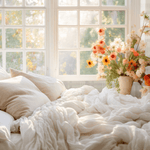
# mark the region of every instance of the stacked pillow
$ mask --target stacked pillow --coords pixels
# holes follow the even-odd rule
[[[23,116],[27,117],[31,115],[35,109],[50,101],[53,101],[59,98],[61,95],[66,89],[64,85],[61,81],[54,78],[40,75],[33,74],[29,74],[12,69],[11,70],[11,77],[13,78],[10,78],[9,74],[3,69],[0,68],[0,110],[6,111],[8,113],[16,119],[18,119]]]
[[[18,71],[14,69],[10,69],[11,73],[11,77],[22,76],[26,77],[28,79],[34,83],[39,89],[40,91],[46,95],[47,95],[48,98],[52,101],[53,101],[59,98],[61,95],[66,89],[63,83],[59,80],[51,77],[39,75],[32,73],[33,74],[29,74],[22,72]]]
[[[46,103],[50,101],[47,96],[40,91],[31,81],[26,78],[22,76],[17,76],[19,77],[16,77],[0,81],[0,109],[7,112],[11,115],[16,119],[18,119],[22,116],[26,116],[26,117],[30,116],[37,107],[41,106]]]

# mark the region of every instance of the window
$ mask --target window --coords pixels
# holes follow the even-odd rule
[[[46,39],[46,33],[45,35],[46,25],[45,21],[46,19],[46,10],[45,6],[46,4],[44,0],[0,0],[0,66],[2,66],[9,72],[9,68],[13,68],[19,70],[27,72],[32,72],[40,74],[46,74]]]
[[[58,67],[57,73],[59,78],[63,80],[90,80],[96,79],[97,69],[96,71],[97,66],[91,68],[87,68],[86,60],[90,58],[92,43],[99,39],[98,38],[97,32],[99,28],[106,27],[106,43],[108,44],[116,38],[121,38],[124,42],[128,31],[128,21],[127,17],[129,9],[129,5],[128,0],[58,0],[56,4],[57,12],[57,31],[58,35],[56,44],[57,50],[57,57]]]
[[[97,32],[100,27],[106,27],[106,41],[108,45],[116,37],[120,37],[124,40],[131,27],[130,18],[133,15],[132,19],[138,18],[139,14],[137,11],[137,15],[130,14],[130,7],[132,6],[132,9],[137,10],[136,8],[137,0],[132,1],[132,5],[130,0],[0,0],[0,66],[3,66],[9,73],[9,67],[27,72],[31,72],[48,75],[64,80],[96,80],[96,75],[97,73],[96,66],[92,68],[86,68],[86,60],[90,58],[91,50],[91,46],[98,38]]]

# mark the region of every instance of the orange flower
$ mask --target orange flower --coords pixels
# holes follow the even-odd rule
[[[103,47],[105,44],[104,40],[101,40],[98,42],[101,47]]]
[[[108,56],[105,56],[105,58],[104,56],[102,60],[103,64],[108,66],[110,64],[110,60],[109,60]]]
[[[127,70],[131,71],[132,70],[136,70],[138,68],[137,64],[134,60],[130,60],[129,63]]]
[[[105,48],[104,48],[99,45],[97,45],[97,52],[103,54],[105,54]]]
[[[103,28],[99,29],[98,33],[101,37],[102,36],[105,34],[105,30],[106,29]]]
[[[91,67],[95,66],[92,60],[87,60],[88,67],[91,68]]]
[[[114,52],[115,53],[111,53],[110,56],[110,60],[116,60],[116,53]]]
[[[92,48],[94,54],[98,53],[97,52],[97,48],[95,44]]]
[[[144,77],[145,85],[150,86],[150,74],[146,75]]]
[[[139,54],[136,50],[134,53],[133,51],[134,56],[137,56],[135,57],[139,56]]]

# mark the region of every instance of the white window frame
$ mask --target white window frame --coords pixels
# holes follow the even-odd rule
[[[18,6],[12,7],[14,6],[8,7],[3,7],[4,5],[4,0],[1,8],[0,6],[0,10],[2,10],[2,21],[3,19],[2,25],[4,25],[5,22],[4,17],[4,9],[24,9],[28,10],[29,9],[35,9],[33,10],[39,9],[43,10],[44,9],[46,11],[45,16],[45,32],[46,30],[45,37],[45,49],[40,50],[40,49],[35,50],[35,49],[32,50],[28,49],[27,52],[34,51],[45,51],[46,55],[45,57],[45,61],[46,67],[45,65],[46,71],[46,75],[61,79],[61,80],[66,81],[93,81],[97,80],[95,75],[66,75],[62,76],[58,75],[59,71],[58,64],[58,42],[57,44],[58,33],[57,29],[58,21],[57,13],[58,9],[77,9],[81,8],[79,6],[80,0],[78,0],[78,6],[76,7],[58,7],[57,4],[57,0],[45,0],[45,6],[43,7],[37,7],[39,6],[33,7],[31,6],[25,7],[25,0],[24,1],[23,6]],[[131,26],[135,24],[137,25],[137,30],[140,26],[140,21],[139,17],[140,9],[140,0],[127,0],[127,4],[123,9],[124,10],[125,9],[127,14],[126,17],[126,28],[127,26],[126,32],[126,36],[131,30]],[[23,52],[23,62],[24,66],[23,67],[23,71],[26,71],[26,62],[25,41],[25,27],[30,27],[28,26],[21,26],[19,27],[24,28],[23,31],[23,48],[19,50],[17,49],[8,50],[4,49],[4,47],[5,43],[2,43],[2,48],[0,52],[3,52],[3,66],[6,70],[6,52],[14,52],[20,51],[18,52]],[[106,6],[108,7],[103,7],[103,10],[109,10],[109,8],[115,10],[122,10],[122,8],[123,7],[117,6],[114,7],[110,6]],[[96,9],[100,10],[99,5],[99,7],[95,6],[90,7],[82,6],[83,11],[84,10],[91,9],[97,10]],[[2,38],[5,38],[4,26],[2,26],[0,26],[3,30],[2,31]],[[25,17],[25,13],[23,11],[23,17]],[[99,1],[101,5],[101,0],[99,0]],[[11,26],[12,28],[16,26]],[[98,25],[93,25],[96,26],[100,26]],[[84,49],[85,51],[88,49]],[[25,25],[24,22],[23,25]],[[110,26],[113,27],[113,26],[114,25]],[[78,64],[79,66],[79,61]]]
[[[53,19],[55,22],[54,31],[55,29],[54,35],[56,35],[57,37],[53,38],[55,39],[54,43],[55,53],[55,66],[52,72],[54,72],[54,74],[53,74],[55,77],[60,79],[64,81],[93,81],[97,80],[96,77],[96,75],[80,75],[80,51],[91,51],[90,47],[89,49],[86,48],[82,49],[79,47],[76,49],[75,50],[78,52],[77,61],[77,75],[59,75],[59,66],[58,62],[59,60],[58,51],[58,26],[59,28],[58,21],[58,11],[61,10],[77,10],[78,18],[78,24],[76,25],[60,25],[60,27],[77,27],[79,31],[80,29],[80,27],[96,27],[100,28],[105,27],[119,28],[124,27],[125,29],[125,37],[127,37],[127,35],[131,30],[131,19],[130,14],[131,8],[131,0],[126,0],[126,2],[125,6],[102,6],[101,4],[101,0],[99,0],[99,6],[79,6],[80,2],[80,0],[78,0],[78,2],[77,6],[65,7],[67,6],[59,7],[58,4],[58,0],[54,0],[56,1],[53,1],[54,13],[54,19]],[[101,11],[103,11],[104,10],[124,10],[125,12],[126,17],[125,18],[125,25],[102,25],[102,23],[100,19],[101,17]],[[80,17],[79,19],[79,14],[80,10],[96,10],[100,11],[99,19],[100,23],[99,25],[79,25]],[[78,38],[80,39],[80,35],[79,34],[80,33],[78,30]],[[80,46],[80,41],[79,39],[78,42],[78,46]],[[70,49],[70,50],[74,50],[74,49]],[[63,50],[62,48],[61,50]],[[101,80],[103,80],[102,78]]]
[[[48,34],[46,33],[47,29],[47,24],[48,24],[47,20],[48,14],[47,16],[48,8],[48,4],[49,0],[44,0],[44,3],[45,5],[41,7],[42,6],[36,6],[34,7],[30,6],[26,6],[25,1],[26,0],[23,0],[23,5],[21,6],[5,6],[4,1],[4,0],[2,2],[2,6],[0,6],[0,10],[2,11],[2,25],[0,25],[0,29],[2,29],[2,38],[5,39],[6,39],[6,34],[5,32],[7,28],[12,28],[12,29],[16,28],[20,28],[22,29],[22,33],[23,37],[22,39],[23,45],[22,43],[22,48],[6,48],[6,40],[2,40],[2,49],[0,49],[0,52],[2,52],[2,58],[3,68],[6,69],[6,52],[22,52],[23,54],[23,71],[26,72],[26,53],[29,52],[44,52],[45,54],[45,74],[47,74],[47,55],[47,43],[48,43],[46,39],[48,39]],[[35,49],[37,48],[30,49],[26,48],[26,29],[28,28],[44,28],[45,32],[45,44],[43,49]],[[44,19],[45,25],[27,25],[25,24],[25,20],[26,10],[44,10],[45,12],[45,21]],[[22,10],[22,25],[5,25],[5,12],[8,10]]]

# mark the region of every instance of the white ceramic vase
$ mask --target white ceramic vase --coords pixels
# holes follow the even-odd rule
[[[121,76],[118,78],[120,89],[120,94],[126,95],[130,95],[131,93],[131,91],[133,83],[133,78],[126,76]]]

